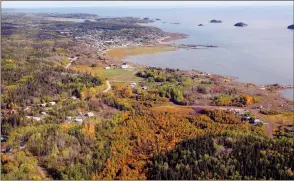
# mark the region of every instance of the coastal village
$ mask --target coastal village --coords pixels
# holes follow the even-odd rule
[[[68,14],[60,15],[43,13],[37,15],[31,14],[14,14],[5,16],[3,27],[4,36],[3,51],[6,58],[2,61],[1,108],[1,156],[7,177],[11,176],[7,170],[14,167],[18,174],[24,165],[31,165],[22,174],[31,179],[33,174],[37,180],[50,178],[59,179],[146,179],[148,175],[144,172],[150,163],[157,162],[157,155],[170,151],[189,140],[196,138],[205,139],[212,135],[210,152],[216,150],[215,154],[206,154],[202,157],[213,163],[222,154],[231,159],[230,152],[237,150],[236,155],[252,149],[247,147],[242,150],[233,149],[228,146],[238,141],[235,134],[251,144],[257,138],[263,141],[277,138],[290,139],[294,131],[293,102],[282,97],[280,91],[294,86],[277,84],[259,85],[238,82],[234,78],[196,70],[186,70],[152,67],[128,62],[125,57],[176,50],[182,48],[192,50],[218,47],[213,45],[173,44],[173,40],[187,38],[185,34],[165,32],[155,27],[138,25],[141,23],[149,23],[155,21],[149,18],[103,18],[88,14]],[[166,160],[160,167],[165,168],[171,167]],[[257,154],[266,155],[262,159],[269,158],[263,149]],[[181,164],[177,170],[190,168]],[[30,158],[31,162],[18,161],[24,158]],[[254,149],[264,143],[257,142]],[[199,142],[196,148],[206,145]],[[220,19],[210,23],[222,23]],[[38,42],[30,41],[33,36]],[[274,144],[274,141],[269,141],[267,145]],[[273,150],[267,151],[272,157]],[[178,25],[180,23],[174,22],[170,24]],[[19,54],[21,48],[25,53]],[[27,49],[27,45],[35,48]],[[12,32],[18,35],[13,37]],[[20,47],[10,48],[17,45]],[[156,21],[161,21],[158,17]],[[221,145],[223,141],[226,145]]]

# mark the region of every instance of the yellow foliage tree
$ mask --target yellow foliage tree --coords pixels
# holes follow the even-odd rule
[[[246,105],[248,105],[252,104],[253,100],[253,98],[251,96],[247,95],[244,96],[246,101]]]
[[[89,94],[87,90],[85,90],[81,92],[81,100],[84,100],[89,97]]]
[[[87,123],[89,124],[85,124],[82,129],[82,132],[85,137],[91,139],[95,137],[95,125],[92,123]]]
[[[127,96],[128,96],[128,97],[132,95],[132,88],[131,87],[127,87],[123,89],[123,93]]]
[[[91,98],[95,97],[97,92],[97,91],[94,87],[90,87],[92,88],[89,88],[88,92],[88,96]]]

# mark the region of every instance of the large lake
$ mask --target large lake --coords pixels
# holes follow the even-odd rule
[[[125,60],[148,65],[153,66],[187,69],[186,70],[192,69],[230,76],[238,77],[238,81],[260,84],[270,84],[274,83],[289,84],[293,84],[293,39],[294,31],[286,28],[288,25],[293,24],[293,6],[256,6],[254,7],[216,7],[173,9],[140,9],[118,8],[66,8],[44,9],[26,9],[21,11],[32,12],[47,12],[70,13],[92,13],[104,16],[130,16],[155,18],[159,18],[162,20],[147,25],[159,27],[165,31],[189,34],[189,38],[176,41],[174,43],[215,45],[219,47],[199,50],[185,50],[181,49],[173,52],[167,52],[149,55],[127,57]],[[286,97],[293,100],[293,90],[287,90],[283,92]],[[248,27],[241,28],[232,26],[239,21],[248,24]],[[212,19],[220,19],[224,23],[216,24],[207,23]],[[197,26],[201,23],[205,25],[201,27]],[[181,23],[179,25],[173,24],[175,22]]]

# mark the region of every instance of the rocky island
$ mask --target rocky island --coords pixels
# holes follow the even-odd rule
[[[205,26],[203,24],[199,24],[198,26]]]
[[[237,23],[233,26],[240,27],[245,27],[249,25],[242,22],[238,22],[240,23]]]
[[[294,24],[290,25],[286,28],[291,29],[293,30],[294,28]]]
[[[214,19],[209,22],[211,23],[222,23],[222,21],[220,20],[216,20]]]

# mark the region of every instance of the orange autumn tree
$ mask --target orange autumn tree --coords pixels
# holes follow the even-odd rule
[[[248,95],[244,95],[245,101],[246,101],[246,105],[249,105],[253,103],[253,98],[252,97]]]

